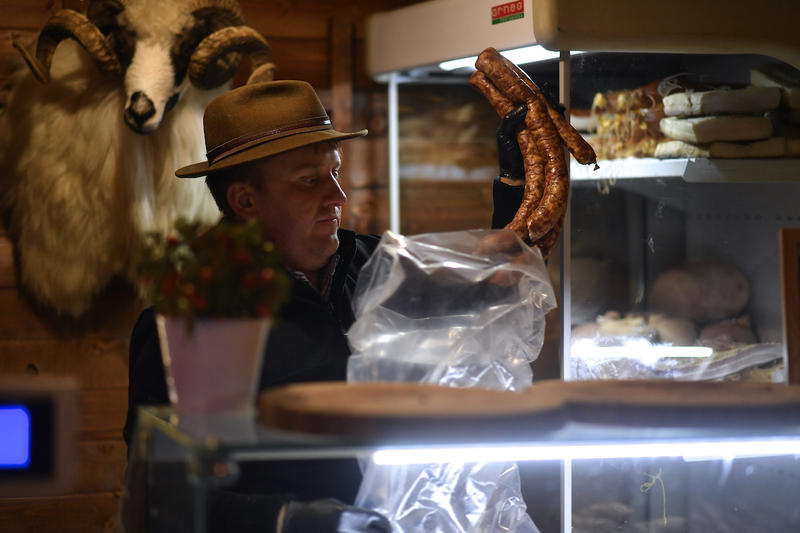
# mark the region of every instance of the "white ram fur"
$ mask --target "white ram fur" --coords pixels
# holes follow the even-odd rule
[[[192,25],[192,17],[185,2],[163,2],[163,0],[141,0],[129,3],[119,16],[119,25],[128,28],[136,34],[136,47],[130,67],[126,70],[125,81],[127,100],[126,105],[130,104],[131,95],[138,91],[144,91],[153,103],[155,108],[155,114],[143,124],[143,131],[151,132],[158,128],[164,114],[166,103],[172,95],[190,83],[185,79],[179,88],[174,87],[174,70],[169,53],[176,33],[180,29]]]
[[[178,216],[214,222],[220,214],[202,179],[178,179],[173,175],[176,168],[205,159],[202,123],[204,107],[228,87],[204,92],[188,84],[175,108],[168,113],[160,127],[150,135],[139,135],[130,130],[123,118],[126,95],[122,80],[101,75],[88,55],[71,39],[60,43],[52,62],[50,83],[41,84],[25,71],[16,76],[7,106],[0,115],[0,199],[8,217],[10,233],[16,240],[22,284],[36,299],[59,312],[77,316],[89,308],[93,297],[116,275],[131,276],[132,255],[144,231],[168,232]]]

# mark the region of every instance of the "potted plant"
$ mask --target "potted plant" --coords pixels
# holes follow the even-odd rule
[[[242,411],[253,407],[260,376],[263,351],[274,316],[288,296],[289,281],[272,243],[264,241],[259,225],[254,221],[239,224],[222,221],[212,227],[180,220],[176,223],[175,232],[168,235],[151,234],[145,238],[135,268],[148,299],[154,307],[170,400],[175,409],[182,412]]]

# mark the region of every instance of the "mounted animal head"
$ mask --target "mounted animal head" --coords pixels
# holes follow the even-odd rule
[[[125,121],[132,130],[142,135],[157,130],[167,112],[175,105],[188,84],[187,79],[199,89],[212,89],[229,81],[238,72],[243,53],[250,56],[252,71],[250,79],[272,80],[275,68],[270,47],[265,39],[252,28],[245,26],[240,6],[235,0],[183,0],[166,2],[162,0],[91,0],[85,15],[69,9],[58,10],[49,20],[38,37],[35,58],[28,53],[22,53],[34,74],[43,83],[48,82],[51,62],[57,45],[64,39],[74,38],[92,57],[101,71],[110,75],[123,77],[127,98],[124,114]]]

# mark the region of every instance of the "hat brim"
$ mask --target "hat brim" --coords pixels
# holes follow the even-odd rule
[[[330,129],[318,131],[299,133],[259,144],[231,155],[212,164],[206,161],[189,165],[178,169],[174,174],[180,178],[192,178],[210,176],[219,171],[282,153],[287,151],[322,142],[345,140],[364,136],[368,133],[367,129],[348,133]]]

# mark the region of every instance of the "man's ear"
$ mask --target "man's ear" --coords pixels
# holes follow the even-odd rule
[[[238,218],[245,220],[256,217],[258,213],[255,190],[251,185],[245,182],[234,182],[229,185],[227,190],[226,197],[229,205]]]

